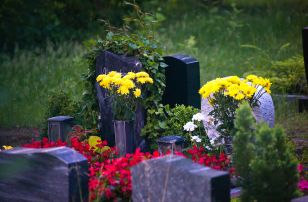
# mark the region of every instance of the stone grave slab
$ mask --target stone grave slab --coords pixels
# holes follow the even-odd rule
[[[184,202],[188,201],[193,202],[201,202],[219,201],[224,202],[230,201],[230,183],[229,174],[226,172],[216,170],[194,163],[190,160],[180,156],[170,155],[166,156],[145,161],[144,161],[135,166],[131,169],[132,175],[132,200],[140,202],[146,201],[167,202]]]
[[[200,108],[200,96],[198,93],[200,86],[200,71],[199,62],[194,58],[187,55],[178,54],[170,56],[165,56],[164,61],[168,66],[165,71],[166,77],[166,87],[165,92],[163,96],[163,103],[168,104],[173,107],[177,104],[181,104],[188,105],[198,108]]]
[[[96,59],[96,75],[107,73],[111,71],[116,71],[126,73],[130,71],[137,72],[142,70],[142,64],[137,58],[118,55],[108,51],[103,51]],[[100,87],[98,83],[95,83],[100,112],[99,127],[102,133],[103,138],[108,141],[108,145],[115,146],[115,140],[113,124],[113,116],[111,104],[111,100],[106,96],[106,90]],[[134,128],[135,135],[134,144],[134,148],[138,145],[141,139],[140,136],[142,127],[144,126],[145,114],[145,110],[141,106],[137,106]]]
[[[54,148],[39,149],[23,148],[17,148],[0,152],[0,202],[19,201],[27,202],[50,201],[68,201],[72,202],[79,201],[88,201],[88,163],[85,157],[73,149],[66,147],[56,147]]]

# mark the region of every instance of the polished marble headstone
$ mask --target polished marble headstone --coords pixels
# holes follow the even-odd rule
[[[200,96],[198,93],[200,86],[200,71],[199,62],[194,58],[190,56],[186,55],[177,54],[170,56],[164,56],[164,62],[168,65],[165,70],[166,78],[166,88],[163,97],[163,103],[171,106],[175,106],[176,104],[180,104],[189,105],[200,109]]]
[[[130,71],[137,72],[142,70],[142,64],[137,58],[118,55],[108,51],[103,51],[96,59],[96,75],[107,73],[111,71],[116,71],[126,73]],[[108,141],[108,144],[112,146],[115,145],[115,138],[113,124],[113,116],[111,104],[111,100],[106,95],[106,90],[100,87],[98,83],[95,83],[100,112],[99,127],[102,133],[104,139]],[[145,110],[141,106],[137,106],[136,115],[134,125],[135,137],[134,144],[135,148],[141,140],[140,136],[141,130],[144,125]]]
[[[0,201],[5,202],[22,201],[26,202],[49,201],[73,202],[78,201],[88,201],[88,164],[87,160],[84,156],[72,149],[67,147],[57,147],[53,148],[40,149],[22,148],[17,148],[0,152]]]
[[[146,201],[169,202],[184,202],[188,201],[193,202],[212,202],[216,201],[225,202],[230,201],[230,181],[229,174],[226,172],[216,170],[194,163],[190,160],[183,157],[172,155],[168,155],[166,156],[145,161],[144,161],[131,168],[132,178],[132,200],[140,202]]]

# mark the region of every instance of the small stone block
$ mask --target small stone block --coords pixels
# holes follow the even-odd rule
[[[48,201],[73,201],[88,201],[88,163],[85,157],[73,149],[66,147],[57,147],[53,148],[39,149],[21,148],[17,148],[0,152],[0,202],[19,201],[27,202]]]
[[[217,201],[224,202],[230,201],[230,180],[229,175],[227,172],[215,170],[195,163],[190,160],[180,156],[170,155],[166,156],[145,161],[144,161],[131,168],[132,176],[132,200],[140,202],[149,201],[155,201],[160,202],[164,201],[173,202],[184,202],[188,201],[193,202],[208,202]]]

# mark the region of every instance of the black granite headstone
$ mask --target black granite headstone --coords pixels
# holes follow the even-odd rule
[[[132,200],[140,202],[149,201],[187,202],[185,201],[193,202],[225,202],[230,201],[230,180],[228,172],[219,171],[194,163],[190,160],[183,157],[171,155],[166,156],[145,161],[144,161],[131,168],[132,178]]]
[[[22,201],[26,202],[47,201],[69,201],[73,202],[80,201],[88,201],[88,163],[85,157],[73,149],[66,147],[57,147],[53,148],[39,149],[21,148],[17,148],[0,152],[0,201],[5,202]]]
[[[302,30],[302,34],[303,50],[304,60],[305,68],[306,76],[307,84],[308,82],[308,27],[304,27]]]
[[[72,129],[73,122],[74,118],[70,116],[58,116],[54,117],[48,118],[48,137],[50,141],[54,141],[61,140],[67,142],[68,142],[68,134]]]
[[[134,57],[129,57],[117,55],[113,53],[107,51],[103,51],[96,59],[96,75],[107,73],[111,71],[116,71],[126,73],[130,71],[137,72],[142,70],[142,65],[140,61]],[[102,88],[96,83],[97,96],[99,104],[100,114],[99,126],[102,133],[103,138],[108,141],[108,145],[114,146],[115,142],[114,130],[113,125],[113,116],[111,104],[111,100],[106,96],[106,90]],[[134,148],[140,142],[140,138],[141,130],[144,125],[145,110],[141,106],[137,106],[134,128],[135,136],[134,144]]]
[[[172,56],[165,56],[164,61],[168,66],[166,69],[166,87],[165,92],[163,98],[163,103],[172,106],[179,104],[189,105],[200,109],[200,104],[201,100],[200,96],[198,92],[200,87],[200,72],[199,63],[196,59],[186,55],[174,55]]]

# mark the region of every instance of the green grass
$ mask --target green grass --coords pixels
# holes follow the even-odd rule
[[[81,57],[85,50],[79,43],[67,42],[57,46],[49,43],[45,49],[36,49],[28,51],[21,51],[17,49],[13,57],[5,55],[1,55],[0,70],[0,127],[10,127],[15,126],[20,127],[25,126],[29,127],[38,126],[44,119],[48,95],[51,91],[55,91],[59,89],[64,89],[76,100],[80,99],[82,92],[81,74],[87,70],[87,66],[83,61]]]
[[[302,54],[301,35],[301,29],[305,26],[308,21],[308,16],[302,11],[298,11],[294,8],[289,10],[280,8],[274,9],[251,9],[246,7],[239,9],[235,7],[231,8],[220,8],[215,7],[207,9],[179,14],[177,19],[172,21],[166,21],[164,29],[160,30],[158,37],[159,41],[163,44],[168,54],[179,53],[186,53],[196,58],[200,61],[201,73],[201,83],[203,83],[217,77],[232,75],[236,75],[241,76],[244,72],[252,70],[257,67],[269,65],[271,60],[278,60],[288,58],[295,55]],[[249,44],[260,49],[243,47],[243,46]],[[284,44],[285,46],[281,49]]]

